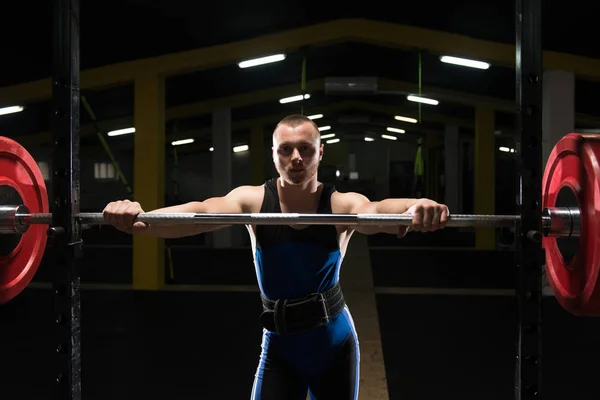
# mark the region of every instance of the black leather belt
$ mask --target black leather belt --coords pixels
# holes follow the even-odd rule
[[[345,302],[340,285],[337,283],[325,292],[311,294],[303,298],[270,300],[261,295],[263,307],[263,312],[260,316],[260,321],[263,327],[270,331],[283,335],[288,335],[306,332],[317,327],[324,325],[332,318],[338,315],[344,308]]]

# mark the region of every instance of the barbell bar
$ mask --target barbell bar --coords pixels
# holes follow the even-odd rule
[[[171,224],[232,225],[242,224],[257,225],[334,225],[357,226],[363,225],[386,226],[412,226],[412,214],[316,214],[284,213],[141,213],[135,218],[134,222],[142,222],[150,224]],[[52,221],[52,213],[30,213],[25,205],[13,206],[0,206],[0,233],[25,233],[31,224],[51,225]],[[542,230],[544,235],[561,236],[579,236],[580,218],[579,209],[564,207],[544,209],[542,220]],[[490,215],[452,214],[448,216],[446,227],[513,227],[521,218],[517,215]],[[105,225],[109,223],[105,218],[103,213],[80,213],[76,217],[82,225]]]
[[[598,234],[600,223],[600,135],[571,133],[564,136],[555,146],[550,154],[544,170],[540,208],[542,212],[541,232],[521,232],[519,215],[484,215],[450,214],[446,227],[512,227],[518,235],[541,241],[546,258],[544,264],[549,283],[557,300],[563,308],[576,315],[600,315],[600,238]],[[48,234],[61,228],[47,229],[52,221],[45,183],[36,161],[18,142],[0,136],[0,231],[7,234],[0,237],[12,240],[13,246],[0,247],[0,303],[8,301],[25,289],[35,274],[44,254]],[[362,225],[412,225],[412,216],[408,214],[207,214],[188,213],[180,214],[151,212],[138,215],[136,220],[153,224],[196,224],[219,225],[251,224],[261,225],[311,225],[334,224],[351,226]],[[102,213],[81,213],[75,216],[83,226],[107,224]]]

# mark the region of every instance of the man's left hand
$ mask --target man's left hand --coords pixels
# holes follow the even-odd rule
[[[405,212],[412,215],[412,226],[404,227],[400,227],[399,234],[400,238],[410,231],[423,232],[430,232],[442,229],[446,226],[449,213],[448,207],[447,206],[428,199],[419,199]]]

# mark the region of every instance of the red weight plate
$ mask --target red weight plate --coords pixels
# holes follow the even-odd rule
[[[555,296],[560,305],[574,315],[600,315],[600,285],[598,281],[600,266],[600,237],[597,233],[600,220],[600,135],[569,133],[556,144],[550,155],[545,168],[542,186],[542,207],[556,207],[560,190],[567,188],[574,193],[580,210],[581,222],[579,242],[573,257],[568,259],[563,256],[558,241],[563,239],[552,237],[543,237],[543,244],[546,254],[546,272]]]
[[[0,137],[0,185],[7,185],[15,189],[31,213],[49,213],[47,192],[44,179],[35,160],[20,144],[8,138]],[[46,232],[47,226],[34,224],[30,226],[28,230],[22,235],[19,243],[11,253],[0,257],[0,303],[8,302],[22,292],[29,284],[36,273],[46,248],[47,237]]]

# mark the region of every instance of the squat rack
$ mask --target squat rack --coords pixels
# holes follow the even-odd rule
[[[53,238],[53,244],[56,249],[53,272],[53,307],[55,319],[55,339],[57,359],[56,373],[56,384],[53,391],[53,399],[80,400],[82,391],[81,338],[80,262],[82,253],[82,241],[81,228],[75,217],[79,213],[80,201],[80,162],[79,145],[80,101],[79,0],[54,0],[53,58],[52,87],[52,132],[53,142],[52,173],[52,196],[53,201],[49,203],[52,210],[52,225],[48,232]]]
[[[518,310],[518,327],[515,378],[515,400],[533,399],[540,397],[541,375],[541,343],[542,271],[545,256],[541,244],[530,233],[541,232],[541,222],[542,218],[541,203],[543,165],[542,164],[542,80],[543,76],[542,57],[542,0],[516,0],[515,13],[516,43],[516,68],[517,136],[518,140],[517,157],[518,180],[517,185],[517,207],[520,214],[520,225],[515,228],[515,247],[516,291]]]
[[[56,376],[53,398],[57,400],[82,400],[80,268],[82,249],[81,228],[74,217],[79,213],[80,202],[79,149],[80,85],[79,0],[54,0],[52,100],[53,113],[52,212],[52,223],[48,233],[53,236],[55,255],[53,277],[53,308],[55,315],[55,333],[57,361]],[[516,88],[518,143],[517,151],[518,193],[517,207],[520,213],[520,222],[515,231],[516,292],[518,308],[518,327],[515,378],[515,400],[531,399],[540,396],[541,370],[541,285],[543,254],[540,242],[533,240],[529,232],[541,232],[541,226],[542,132],[542,89],[541,0],[516,0],[515,9],[516,43]]]

